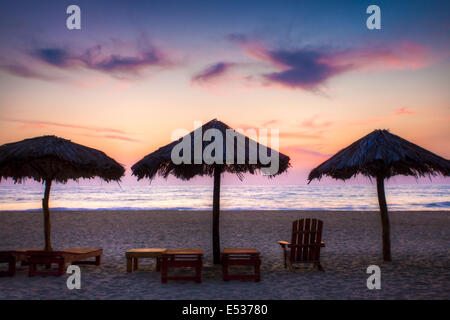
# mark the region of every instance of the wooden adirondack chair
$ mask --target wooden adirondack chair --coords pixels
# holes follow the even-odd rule
[[[322,240],[322,235],[323,223],[321,220],[308,218],[294,221],[292,224],[292,233],[291,242],[282,241],[278,241],[283,250],[284,264],[285,268],[289,267],[289,271],[293,272],[293,263],[311,263],[321,271],[324,271],[320,263],[320,248],[326,246]]]

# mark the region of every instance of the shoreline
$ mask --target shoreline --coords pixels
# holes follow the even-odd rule
[[[75,208],[77,209],[65,208],[50,208],[50,213],[65,213],[86,214],[93,213],[91,214],[100,213],[135,213],[139,212],[146,213],[155,213],[164,212],[168,213],[183,212],[195,212],[212,213],[212,209],[197,209],[157,208],[141,209],[143,208],[129,209],[115,208],[107,209],[103,208],[95,209],[83,209]],[[379,210],[354,210],[348,209],[336,210],[322,209],[317,209],[221,209],[220,213],[256,213],[260,212],[267,213],[304,213],[308,212],[323,213],[343,213],[347,212],[358,213],[379,213]],[[428,210],[389,210],[388,212],[393,214],[410,213],[450,213],[450,209],[440,209]],[[19,213],[42,213],[42,208],[37,209],[19,210],[0,210],[0,214]]]

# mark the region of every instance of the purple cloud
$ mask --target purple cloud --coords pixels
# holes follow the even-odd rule
[[[117,44],[113,42],[111,46],[96,45],[78,53],[74,50],[56,46],[43,47],[39,48],[20,50],[20,53],[25,53],[25,57],[15,61],[6,63],[0,65],[0,69],[17,76],[47,80],[51,80],[54,78],[45,74],[45,69],[35,62],[40,62],[61,69],[81,68],[93,70],[118,76],[131,75],[135,75],[146,68],[151,67],[169,67],[173,64],[166,54],[154,46],[146,39],[140,41],[136,49],[132,48],[128,48],[128,54],[121,54],[114,52],[115,47],[117,50]],[[123,47],[119,47],[118,50],[123,50]],[[27,57],[33,58],[31,60],[25,58]]]
[[[166,56],[159,50],[151,46],[145,50],[142,51],[133,56],[123,56],[118,54],[102,55],[102,47],[99,45],[89,49],[81,56],[77,58],[78,60],[88,68],[104,72],[129,72],[134,73],[141,69],[151,66],[166,66],[170,64]]]
[[[11,64],[0,65],[0,70],[2,70],[10,74],[21,77],[26,78],[33,78],[37,79],[50,81],[52,80],[56,80],[56,78],[42,74],[24,65],[11,63]]]
[[[40,49],[32,50],[31,55],[34,57],[45,62],[54,66],[62,67],[67,66],[70,60],[70,56],[66,50],[59,48],[42,48]]]
[[[235,64],[233,63],[219,62],[208,67],[193,77],[192,76],[192,81],[195,82],[206,82],[213,79],[218,77],[226,73],[229,69],[231,67]]]
[[[280,65],[285,67],[282,71],[265,74],[262,76],[270,82],[280,83],[285,86],[310,90],[315,88],[330,78],[351,69],[352,65],[335,65],[327,54],[319,51],[307,50],[300,49],[288,51],[286,50],[270,51],[266,52],[270,60],[275,64]]]
[[[263,84],[277,84],[289,88],[309,90],[316,90],[331,78],[349,71],[357,70],[361,71],[368,70],[396,70],[409,69],[414,70],[422,68],[430,64],[432,59],[429,55],[430,51],[428,47],[420,44],[403,41],[399,43],[387,43],[376,47],[364,45],[344,49],[322,48],[270,48],[258,38],[242,34],[236,33],[228,35],[225,39],[238,45],[250,57],[269,64],[276,71],[261,73],[256,77],[263,78]]]

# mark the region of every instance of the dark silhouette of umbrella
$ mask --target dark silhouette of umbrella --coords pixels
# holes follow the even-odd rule
[[[220,248],[219,225],[220,201],[220,180],[222,173],[226,172],[236,174],[242,180],[244,172],[253,174],[268,167],[259,157],[259,149],[262,147],[267,148],[267,155],[272,155],[274,151],[238,133],[222,122],[214,119],[190,133],[191,145],[191,160],[189,164],[186,163],[176,164],[172,161],[172,150],[184,139],[182,138],[167,145],[146,156],[131,167],[133,175],[137,176],[138,180],[145,178],[153,179],[158,174],[166,178],[171,174],[183,180],[188,180],[196,176],[214,176],[213,206],[213,248],[214,264],[220,263]],[[223,143],[223,154],[221,158],[224,163],[208,163],[201,159],[199,163],[195,164],[194,153],[194,143],[195,139],[194,132],[200,133],[200,138],[208,129],[215,129],[219,131],[224,138]],[[234,145],[233,161],[226,161],[227,157],[227,147],[226,142],[227,130],[231,130],[235,134],[245,141],[244,153],[239,153],[238,142],[239,138],[236,138]],[[290,160],[288,156],[278,153],[279,157],[279,162],[278,171],[269,174],[270,178],[288,170]],[[214,141],[202,141],[202,155],[205,148]],[[251,153],[257,149],[258,158],[252,160]],[[241,157],[241,161],[237,160]]]
[[[0,179],[12,178],[16,184],[28,179],[32,179],[45,184],[45,190],[42,202],[44,216],[45,246],[45,250],[52,250],[51,239],[51,230],[49,204],[49,197],[52,181],[66,183],[69,179],[76,180],[80,178],[89,178],[99,177],[108,182],[113,180],[118,182],[126,170],[121,165],[101,151],[74,143],[68,140],[52,136],[42,136],[0,146]]]
[[[416,177],[423,176],[434,176],[439,173],[445,176],[450,175],[450,161],[443,158],[429,151],[385,130],[376,130],[355,142],[332,157],[311,171],[308,178],[309,182],[316,178],[320,180],[323,175],[329,176],[335,179],[339,179],[346,180],[358,174],[376,178],[378,198],[382,225],[383,255],[384,261],[391,261],[390,228],[389,220],[384,188],[384,180],[396,175],[407,175]]]

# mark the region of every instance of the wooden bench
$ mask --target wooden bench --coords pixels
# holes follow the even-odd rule
[[[16,271],[16,256],[14,255],[14,251],[0,251],[0,263],[8,263],[8,271],[0,271],[0,276],[14,276]]]
[[[0,276],[14,276],[16,272],[16,263],[18,262],[22,262],[22,265],[27,264],[26,261],[26,252],[30,250],[34,250],[37,251],[42,250],[44,249],[34,248],[32,249],[11,250],[9,251],[0,251],[0,263],[8,263],[8,271],[0,271]]]
[[[224,248],[221,254],[222,273],[224,281],[233,280],[253,280],[256,282],[260,282],[260,269],[261,261],[258,250],[249,248]],[[229,274],[229,265],[251,266],[255,267],[254,268],[254,274]]]
[[[79,248],[72,248],[62,251],[45,251],[41,250],[37,251],[26,251],[26,261],[29,265],[29,276],[31,277],[37,275],[48,276],[46,275],[60,276],[64,274],[66,264],[69,263],[79,265],[101,265],[101,256],[103,253],[103,249]],[[37,265],[46,265],[48,270],[52,264],[57,264],[58,266],[57,270],[51,270],[41,271],[37,270]],[[95,258],[95,260],[86,260],[91,258]]]
[[[201,283],[201,273],[203,264],[202,261],[204,250],[202,249],[193,249],[170,249],[162,254],[161,269],[161,282],[166,284],[168,280],[193,280],[198,283]],[[195,276],[168,276],[168,269],[176,267],[191,267],[195,269]]]
[[[139,265],[138,259],[147,258],[156,258],[156,271],[160,271],[161,261],[162,254],[167,251],[167,248],[143,248],[139,249],[132,249],[127,251],[125,256],[127,261],[127,272],[133,272],[133,270],[138,270],[138,263]]]

